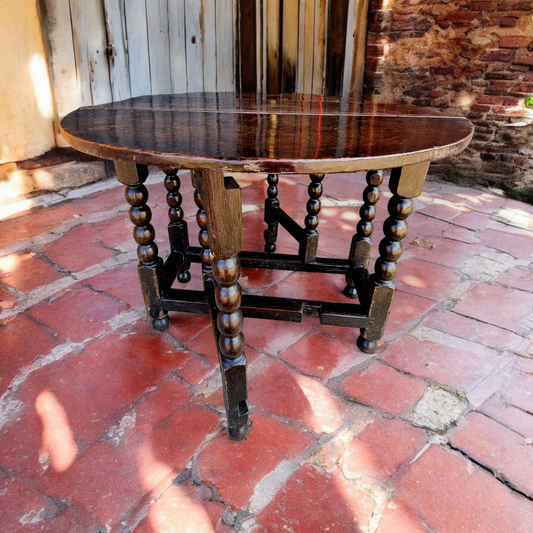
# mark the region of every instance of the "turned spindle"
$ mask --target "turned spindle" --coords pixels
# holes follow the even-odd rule
[[[147,166],[123,162],[115,162],[118,180],[126,185],[125,192],[125,198],[130,206],[129,217],[134,226],[133,235],[134,239],[138,245],[137,254],[139,261],[138,270],[147,311],[153,320],[153,328],[164,331],[169,325],[168,313],[161,308],[161,288],[163,277],[163,262],[158,256],[158,249],[155,241],[155,231],[151,223],[152,213],[147,203],[149,195],[144,183],[149,175]]]
[[[183,200],[180,191],[181,182],[178,173],[178,169],[170,168],[163,168],[166,175],[164,185],[167,191],[166,201],[169,207],[168,214],[170,222],[168,226],[169,238],[172,253],[179,254],[183,257],[177,276],[179,283],[187,283],[191,278],[189,270],[190,264],[185,255],[189,245],[187,224],[184,218],[184,213],[181,205]]]
[[[215,298],[218,309],[217,324],[220,333],[219,340],[219,348],[222,355],[222,361],[225,366],[232,366],[232,362],[244,357],[244,338],[242,333],[243,315],[240,308],[242,297],[242,290],[238,281],[241,270],[238,256],[234,256],[228,259],[214,258],[213,263],[213,276],[216,282]]]
[[[198,235],[198,239],[202,249],[201,253],[202,271],[203,273],[212,271],[213,255],[210,247],[207,220],[207,215],[203,205],[200,193],[198,189],[196,189],[194,195],[194,201],[198,208],[196,217],[197,223],[200,229]]]
[[[318,215],[321,208],[320,198],[323,191],[323,187],[321,183],[325,174],[310,174],[311,182],[308,187],[308,191],[309,199],[306,204],[307,214],[305,218],[305,232],[299,248],[299,254],[301,259],[306,263],[315,261],[318,248],[318,233],[317,228],[319,224],[319,219]]]
[[[402,253],[402,246],[401,241],[407,234],[408,228],[407,219],[413,212],[414,203],[412,199],[402,198],[393,195],[388,204],[389,217],[384,224],[384,236],[379,245],[379,249],[380,257],[376,260],[375,269],[374,280],[376,284],[394,286],[394,281],[397,271],[397,262]]]
[[[276,210],[279,209],[280,204],[278,198],[278,188],[279,176],[275,174],[268,174],[267,179],[268,184],[267,191],[267,198],[265,202],[264,221],[268,224],[268,228],[264,232],[265,245],[264,252],[273,253],[276,251],[276,244],[278,229],[278,222],[276,218]]]
[[[374,285],[371,307],[369,313],[373,322],[383,325],[370,332],[368,327],[360,333],[357,343],[358,347],[365,353],[374,353],[377,349],[377,340],[381,337],[384,325],[389,313],[395,288],[394,281],[397,271],[397,262],[402,253],[402,246],[401,241],[406,237],[408,229],[407,219],[413,211],[414,200],[393,195],[388,204],[388,212],[390,216],[386,220],[383,228],[384,236],[379,245],[379,251],[380,255],[375,264],[375,270],[369,282]]]
[[[349,257],[349,261],[352,269],[363,267],[367,270],[372,246],[372,241],[371,236],[373,232],[374,228],[373,220],[375,219],[377,211],[375,205],[378,201],[381,193],[379,188],[383,181],[383,170],[369,171],[366,175],[367,186],[363,192],[363,204],[359,211],[360,218],[356,228],[356,233],[353,237]],[[344,295],[352,299],[356,299],[358,297],[353,277],[353,272],[346,274],[347,285],[343,291]]]

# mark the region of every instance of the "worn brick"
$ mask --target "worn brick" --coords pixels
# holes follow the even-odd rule
[[[342,385],[345,392],[353,398],[362,403],[395,415],[400,415],[408,412],[422,396],[427,387],[426,383],[403,374],[388,366],[378,363],[374,363],[365,370],[347,378]]]
[[[258,527],[256,531],[266,532],[275,531],[290,531],[296,533],[305,533],[313,531],[325,531],[333,533],[354,533],[367,530],[369,521],[376,504],[367,494],[345,479],[338,469],[328,472],[322,472],[309,465],[297,470],[288,480],[285,486],[257,517]]]
[[[525,47],[530,43],[530,38],[520,35],[510,35],[502,38],[499,42],[499,48],[518,48]]]
[[[45,302],[30,309],[27,313],[57,333],[60,339],[75,342],[81,342],[95,337],[104,331],[109,327],[109,323],[116,315],[125,310],[127,306],[104,294],[84,287],[65,291],[61,296],[49,302]]]
[[[480,533],[499,533],[510,530],[514,533],[529,533],[533,528],[533,503],[525,498],[517,495],[495,478],[466,460],[436,446],[431,446],[418,460],[408,467],[404,476],[398,479],[394,502],[399,509],[404,508],[419,517],[434,531]]]
[[[528,445],[523,436],[479,413],[470,413],[451,434],[451,440],[454,446],[466,453],[476,461],[491,469],[498,476],[505,479],[529,497],[533,497],[533,447]]]
[[[343,446],[340,454],[339,465],[345,476],[349,479],[363,475],[371,477],[381,481],[386,481],[405,465],[423,448],[426,443],[423,430],[415,428],[406,422],[396,419],[382,419],[368,424],[361,432]]]
[[[230,440],[225,432],[209,442],[201,451],[196,464],[199,477],[205,482],[210,483],[216,486],[222,498],[226,499],[233,507],[242,508],[247,504],[254,492],[256,485],[267,475],[274,470],[282,461],[299,456],[312,442],[311,437],[295,428],[274,420],[257,412],[252,414],[254,425],[246,441],[236,444]],[[229,456],[232,460],[228,461]]]

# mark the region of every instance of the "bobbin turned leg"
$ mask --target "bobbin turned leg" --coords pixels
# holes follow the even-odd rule
[[[171,249],[171,253],[180,256],[180,263],[178,267],[177,279],[181,283],[187,283],[192,278],[189,271],[190,263],[185,254],[189,247],[187,223],[184,219],[183,209],[181,208],[182,198],[180,191],[181,182],[178,176],[178,169],[168,168],[163,169],[166,175],[164,182],[165,187],[167,191],[167,203],[169,207],[168,214],[170,221],[168,226],[169,240]]]
[[[219,356],[222,376],[223,391],[228,423],[229,434],[232,440],[241,441],[246,439],[250,422],[247,403],[246,362],[244,351],[244,337],[242,333],[243,317],[241,309],[242,290],[238,282],[241,271],[240,262],[237,254],[243,249],[242,230],[242,212],[240,190],[234,179],[229,177],[224,178],[223,173],[218,171],[196,172],[194,178],[202,210],[205,206],[205,224],[209,229],[209,242],[205,244],[205,235],[201,232],[200,241],[203,247],[210,243],[213,254],[212,261],[212,276],[215,282],[214,306],[211,295],[207,294]],[[211,293],[207,270],[204,280],[206,292]],[[204,225],[204,215],[198,217],[199,224]]]
[[[368,171],[366,175],[367,186],[363,193],[363,204],[359,211],[360,218],[356,228],[356,234],[353,236],[349,255],[350,271],[346,276],[347,285],[342,293],[349,298],[354,299],[358,297],[357,292],[355,287],[354,276],[357,270],[361,269],[366,273],[372,248],[372,242],[371,238],[374,228],[373,221],[376,215],[376,209],[375,205],[378,201],[380,197],[380,191],[379,187],[383,181],[383,170]]]
[[[389,187],[393,195],[388,204],[389,217],[384,224],[384,236],[379,245],[380,257],[376,260],[375,271],[370,280],[370,292],[369,323],[367,327],[361,331],[357,344],[361,351],[368,353],[375,353],[377,349],[377,342],[383,335],[385,324],[389,314],[395,289],[394,281],[397,271],[397,262],[402,252],[401,240],[405,238],[408,230],[407,219],[413,211],[414,203],[412,199],[421,194],[429,162],[392,169]]]
[[[127,201],[131,206],[129,213],[130,219],[135,226],[133,236],[138,245],[137,252],[139,260],[138,270],[143,296],[148,314],[153,320],[153,328],[164,331],[169,325],[168,313],[162,309],[161,298],[161,288],[164,283],[163,261],[158,256],[158,248],[154,241],[156,232],[151,224],[151,211],[147,203],[149,193],[143,184],[148,177],[148,167],[144,165],[138,165],[134,163],[114,161],[118,180],[126,186],[125,195]]]
[[[265,200],[264,221],[268,224],[268,228],[264,232],[265,245],[264,252],[273,253],[276,251],[276,244],[278,228],[278,222],[274,212],[279,208],[280,204],[278,198],[278,190],[277,185],[279,181],[279,176],[275,174],[268,174],[267,179],[269,187],[267,189],[267,199]]]
[[[309,199],[306,206],[308,214],[305,219],[305,229],[304,237],[299,246],[299,257],[304,263],[313,262],[316,258],[318,247],[319,235],[316,229],[319,223],[319,219],[318,215],[321,208],[320,198],[323,191],[323,187],[321,183],[325,174],[310,174],[311,182],[308,187]]]

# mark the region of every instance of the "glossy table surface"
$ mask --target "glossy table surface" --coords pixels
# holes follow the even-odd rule
[[[344,172],[404,166],[446,157],[462,151],[472,139],[473,126],[466,118],[445,115],[436,111],[408,105],[386,104],[312,95],[278,95],[274,96],[227,93],[194,93],[186,94],[135,97],[124,101],[78,109],[65,117],[61,124],[61,131],[68,143],[82,152],[108,159],[191,169],[216,169],[238,172],[310,173],[315,172]]]

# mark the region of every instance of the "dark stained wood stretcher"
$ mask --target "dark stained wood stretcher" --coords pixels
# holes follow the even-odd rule
[[[303,316],[318,317],[322,324],[361,328],[357,346],[366,353],[375,353],[391,308],[397,264],[407,232],[407,219],[413,210],[413,198],[420,196],[430,161],[454,155],[465,148],[473,136],[473,125],[465,118],[448,116],[429,109],[306,95],[267,96],[226,93],[199,93],[140,97],[104,105],[82,108],[64,117],[60,130],[69,144],[83,152],[114,161],[119,181],[124,184],[138,250],[140,279],[146,307],[156,329],[164,330],[169,324],[168,311],[209,312],[218,349],[230,438],[244,441],[250,424],[247,405],[246,362],[244,351],[243,316],[300,322]],[[320,199],[327,173],[350,172],[367,170],[360,217],[347,259],[317,258]],[[243,295],[239,284],[240,266],[344,274],[348,283],[343,294],[359,302],[336,303],[250,295]],[[265,253],[244,252],[240,185],[226,173],[268,173],[265,207]],[[170,221],[168,227],[171,252],[165,262],[158,255],[145,183],[149,164],[160,166],[164,170]],[[281,208],[277,188],[279,174],[309,173],[307,212],[303,228]],[[369,272],[371,237],[384,168],[391,168],[389,211],[373,272]],[[200,246],[190,246],[180,191],[179,169],[191,170],[196,202]],[[204,284],[204,292],[171,288],[175,279],[185,284],[190,278],[190,262],[201,262]],[[299,255],[276,254],[276,241],[279,224],[299,242]]]

